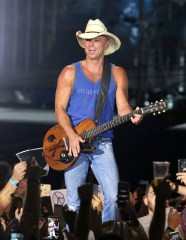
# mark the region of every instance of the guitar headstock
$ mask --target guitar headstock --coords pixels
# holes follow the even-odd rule
[[[147,114],[152,113],[154,115],[159,114],[166,111],[167,109],[167,105],[166,101],[162,100],[158,101],[154,102],[156,103],[151,103],[151,104],[141,109],[142,113],[143,114]]]

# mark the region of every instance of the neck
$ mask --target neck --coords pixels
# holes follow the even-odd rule
[[[84,65],[87,71],[88,71],[92,74],[94,78],[96,78],[100,75],[102,74],[103,66],[103,59],[97,60],[93,60],[85,59],[84,63],[85,63]]]

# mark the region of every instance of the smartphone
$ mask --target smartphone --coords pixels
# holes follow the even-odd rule
[[[10,235],[10,240],[23,240],[24,238],[23,233],[17,232],[11,232]]]
[[[186,159],[178,159],[178,172],[183,172],[183,169],[186,168]]]
[[[124,207],[125,201],[125,200],[129,200],[130,188],[130,183],[125,181],[122,181],[118,182],[118,193],[117,200],[117,204],[119,208],[122,207]]]
[[[59,233],[60,229],[59,224],[59,217],[57,216],[51,216],[47,218],[47,239],[59,239],[60,235]]]

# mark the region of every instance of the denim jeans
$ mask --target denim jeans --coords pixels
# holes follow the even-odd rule
[[[94,142],[95,149],[90,153],[81,153],[78,159],[74,165],[65,171],[65,182],[67,190],[67,202],[69,210],[76,211],[78,210],[80,203],[79,197],[78,195],[77,188],[82,185],[85,184],[89,167],[90,166],[97,180],[103,191],[104,199],[103,209],[102,216],[102,222],[107,222],[105,221],[113,220],[117,221],[118,219],[117,215],[118,215],[116,202],[117,198],[118,185],[119,177],[118,170],[116,162],[113,151],[112,140],[109,138],[97,138]]]

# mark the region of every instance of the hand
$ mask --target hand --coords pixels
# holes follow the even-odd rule
[[[186,167],[185,169],[184,167],[183,172],[180,172],[176,173],[177,178],[176,179],[181,181],[182,184],[183,182],[186,186]]]
[[[93,195],[91,203],[92,205],[92,207],[95,211],[96,209],[98,213],[101,213],[102,211],[103,205],[101,199],[95,195]]]
[[[135,124],[137,125],[138,124],[142,121],[143,117],[143,115],[139,114],[135,114],[133,115],[135,116],[131,117],[131,121]],[[140,108],[138,107],[134,110],[140,110]]]
[[[171,192],[171,188],[168,181],[167,180],[167,176],[166,178],[161,180],[155,179],[153,180],[152,185],[157,198],[164,200],[168,199],[169,195],[170,197]]]
[[[0,217],[0,222],[4,231],[5,232],[6,232],[7,226],[5,219],[2,217]]]
[[[19,182],[24,178],[26,171],[27,167],[27,163],[24,161],[23,161],[19,163],[14,166],[13,170],[12,179],[17,182]]]
[[[83,185],[78,188],[78,193],[81,201],[89,203],[91,203],[92,198],[93,194],[93,185],[89,183],[87,183]]]
[[[169,180],[166,181],[168,182],[171,189],[173,192],[176,188],[176,184],[173,182]]]
[[[20,223],[22,215],[23,215],[23,208],[19,208],[21,209],[17,208],[15,211],[15,217],[18,221]]]
[[[73,156],[72,155],[75,157],[78,157],[78,155],[80,152],[80,142],[82,142],[82,143],[86,141],[81,137],[81,136],[74,132],[74,133],[68,136],[69,140],[69,156]]]

